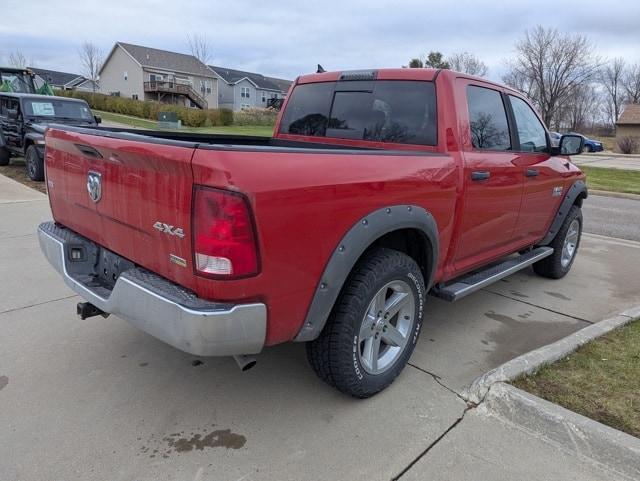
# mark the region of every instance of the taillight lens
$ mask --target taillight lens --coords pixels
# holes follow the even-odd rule
[[[194,193],[193,221],[194,265],[197,272],[208,275],[226,277],[241,277],[253,275],[258,272],[258,252],[253,224],[247,200],[240,194],[212,188],[202,187],[196,187]]]

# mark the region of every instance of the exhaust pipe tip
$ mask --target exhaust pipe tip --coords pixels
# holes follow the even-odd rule
[[[234,355],[233,357],[241,371],[244,372],[248,371],[256,365],[257,361],[253,356],[243,355]]]

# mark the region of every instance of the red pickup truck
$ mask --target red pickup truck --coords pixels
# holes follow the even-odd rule
[[[81,318],[112,313],[181,350],[200,356],[234,356],[245,369],[256,362],[251,356],[266,347],[289,341],[306,342],[309,364],[325,382],[355,397],[368,397],[388,386],[404,367],[418,339],[429,294],[453,301],[530,265],[539,275],[559,279],[569,271],[578,249],[582,228],[581,202],[587,197],[584,174],[565,157],[581,151],[582,137],[566,135],[552,148],[547,130],[524,96],[504,86],[447,70],[415,69],[387,69],[302,75],[294,83],[271,138],[53,126],[46,134],[46,178],[54,221],[39,226],[41,250],[71,288],[87,300],[77,306]]]

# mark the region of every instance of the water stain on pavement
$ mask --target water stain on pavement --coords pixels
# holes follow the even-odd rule
[[[527,295],[514,290],[510,290],[509,292],[513,295],[518,297],[525,298],[529,298],[529,296]]]
[[[0,390],[1,390],[8,385],[9,379],[7,376],[0,376]]]
[[[167,436],[163,440],[167,442],[169,446],[179,453],[187,452],[195,450],[204,450],[204,448],[210,448],[223,447],[227,449],[240,449],[246,444],[246,437],[240,434],[234,433],[229,429],[223,429],[221,430],[215,430],[205,435],[196,433],[189,438],[174,434]]]
[[[488,318],[497,321],[501,325],[491,333],[486,338],[495,349],[489,355],[487,360],[490,366],[497,366],[515,357],[561,338],[583,327],[582,323],[572,320],[560,321],[542,321],[533,317],[525,319],[520,314],[518,319],[492,311],[483,314]]]
[[[572,299],[560,293],[547,291],[543,291],[548,295],[554,297],[558,299],[569,301],[573,300]]]

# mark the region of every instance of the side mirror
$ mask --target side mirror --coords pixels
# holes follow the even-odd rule
[[[582,136],[569,134],[567,135],[563,135],[560,139],[558,150],[558,155],[576,155],[581,153],[582,151],[584,140]]]
[[[94,115],[94,117],[96,124],[101,124],[102,120],[102,118],[100,116],[96,115]]]
[[[16,109],[8,109],[7,112],[7,117],[12,120],[17,120],[18,118],[18,110]]]

